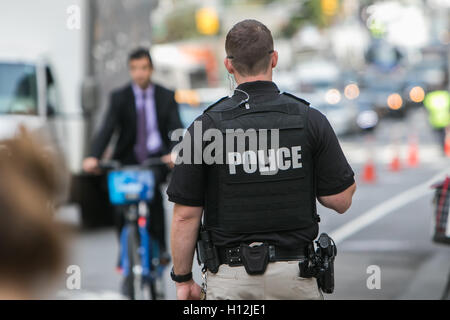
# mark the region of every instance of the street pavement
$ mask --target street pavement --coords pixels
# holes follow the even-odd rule
[[[429,126],[423,108],[411,111],[406,119],[383,119],[373,135],[360,134],[340,137],[341,145],[355,173],[357,188],[351,208],[344,214],[340,215],[318,204],[318,212],[321,217],[320,232],[327,232],[337,241],[338,253],[335,263],[335,293],[331,295],[324,294],[325,299],[440,299],[450,270],[450,247],[432,242],[432,206],[433,190],[428,186],[444,178],[446,173],[450,173],[450,158],[443,157],[435,136]],[[119,292],[121,277],[115,270],[118,249],[117,236],[112,228],[89,231],[78,230],[79,216],[77,207],[67,206],[58,213],[58,219],[68,225],[72,226],[69,256],[67,264],[79,266],[81,271],[81,290],[68,290],[65,285],[66,276],[61,278],[56,296],[63,299],[121,299]],[[411,137],[418,138],[418,167],[409,167],[406,162]],[[362,172],[369,158],[375,162],[376,182],[368,183],[362,180]],[[166,299],[175,299],[175,288],[169,277],[170,267],[165,272]],[[380,288],[368,288],[373,265],[380,270]],[[400,158],[400,170],[392,172],[388,166],[397,151]],[[169,238],[172,206],[166,199],[167,210],[166,217],[167,236]],[[200,269],[194,260],[194,279],[201,284]]]

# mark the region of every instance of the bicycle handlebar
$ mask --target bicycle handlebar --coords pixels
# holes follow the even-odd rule
[[[119,161],[115,160],[100,160],[98,166],[101,170],[116,170],[125,166]],[[135,167],[148,168],[153,166],[166,165],[166,163],[162,161],[160,157],[152,157],[154,158],[149,158],[145,160],[140,164],[132,165],[129,166],[131,167]]]
[[[120,162],[115,160],[102,160],[98,162],[98,168],[105,171],[108,170],[112,170],[120,168],[122,166]]]

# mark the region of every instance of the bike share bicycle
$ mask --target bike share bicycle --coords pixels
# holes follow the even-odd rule
[[[159,241],[152,238],[148,230],[150,219],[150,212],[147,204],[153,200],[155,188],[157,187],[154,170],[155,166],[166,165],[158,158],[149,158],[142,165],[122,166],[118,161],[102,161],[99,165],[100,169],[107,171],[107,179],[110,202],[121,209],[125,222],[120,234],[120,246],[119,267],[124,278],[124,292],[131,300],[153,299],[164,299],[165,294],[164,290],[163,273],[167,263],[162,264]]]

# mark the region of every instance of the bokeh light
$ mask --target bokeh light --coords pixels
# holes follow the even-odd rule
[[[331,104],[335,104],[339,103],[341,99],[341,95],[338,89],[331,89],[329,90],[328,90],[325,96],[325,99],[327,103]]]
[[[390,94],[387,100],[388,107],[391,109],[396,110],[400,109],[402,107],[403,103],[403,101],[401,97],[398,93],[392,93],[394,94]]]
[[[414,86],[410,91],[409,96],[411,100],[412,101],[418,103],[423,101],[425,96],[425,91],[419,86]]]
[[[350,100],[356,99],[359,95],[360,92],[359,89],[358,85],[355,83],[351,83],[346,86],[344,90],[345,97]]]

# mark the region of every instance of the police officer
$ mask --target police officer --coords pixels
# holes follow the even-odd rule
[[[303,100],[287,93],[281,93],[272,79],[272,70],[277,65],[278,55],[274,48],[271,33],[264,24],[254,20],[245,20],[236,24],[227,34],[225,47],[227,55],[224,61],[227,71],[233,75],[238,85],[232,97],[225,97],[209,107],[188,129],[180,146],[175,168],[167,193],[170,201],[175,202],[172,226],[171,241],[174,266],[170,275],[176,283],[178,299],[199,299],[203,289],[193,281],[191,271],[198,233],[205,234],[207,251],[215,254],[208,259],[206,277],[206,299],[324,299],[315,278],[299,277],[299,260],[304,257],[306,248],[318,235],[318,216],[316,212],[316,199],[323,205],[343,214],[350,206],[355,187],[354,174],[341,149],[335,134],[326,117]]]

